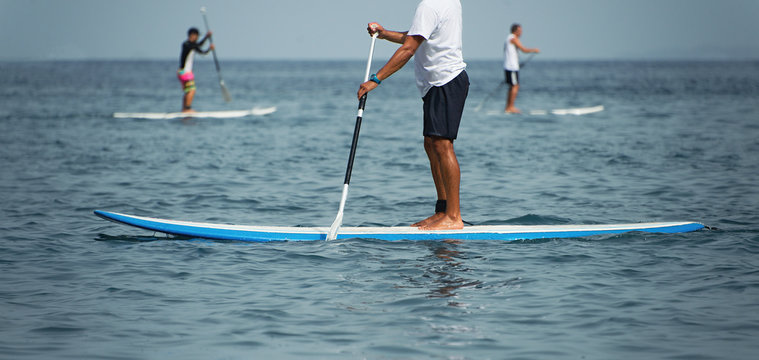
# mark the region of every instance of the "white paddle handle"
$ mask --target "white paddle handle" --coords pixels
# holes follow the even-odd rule
[[[378,36],[378,35],[377,31],[372,35],[372,39],[370,47],[369,57],[367,63],[364,81],[365,82],[369,80],[371,69],[371,65],[375,47],[376,40]]]

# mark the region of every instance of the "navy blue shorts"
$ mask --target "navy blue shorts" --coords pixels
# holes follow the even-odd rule
[[[432,87],[423,98],[424,123],[423,136],[435,136],[445,138],[452,140],[456,139],[469,87],[469,79],[466,71],[462,71],[458,76],[443,86],[437,87]]]
[[[511,86],[518,85],[519,85],[519,72],[517,71],[513,71],[505,70],[505,80],[507,84]]]

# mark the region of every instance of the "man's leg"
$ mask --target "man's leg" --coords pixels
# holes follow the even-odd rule
[[[517,95],[519,90],[519,85],[511,85],[509,89],[506,110],[505,108],[505,112],[510,113],[520,113],[520,110],[518,109],[514,106]]]
[[[192,104],[194,97],[196,89],[194,78],[194,76],[191,72],[183,73],[180,70],[179,78],[182,83],[184,94],[182,106],[182,112],[195,112],[192,109]]]
[[[430,163],[430,167],[437,193],[439,202],[445,201],[445,210],[436,206],[436,214],[429,218],[417,224],[420,229],[430,230],[443,229],[457,229],[464,228],[460,213],[459,202],[460,168],[454,151],[453,142],[456,138],[468,91],[469,85],[468,75],[463,71],[457,77],[441,87],[432,87],[424,97],[424,123],[425,147]]]
[[[194,88],[184,93],[183,102],[182,112],[192,112],[192,103],[194,98],[195,92]]]
[[[420,229],[427,230],[459,229],[463,228],[463,222],[460,213],[459,193],[460,181],[460,168],[455,154],[452,140],[440,137],[430,136],[425,139],[430,138],[432,152],[434,155],[430,156],[431,168],[437,166],[439,170],[441,184],[436,182],[436,189],[438,189],[438,194],[444,193],[447,201],[446,210],[443,216],[439,216],[438,219],[421,226]]]
[[[447,200],[443,179],[443,177],[440,166],[440,160],[437,154],[434,150],[433,143],[433,138],[425,135],[424,140],[424,147],[430,163],[430,168],[433,180],[437,193],[437,200]],[[411,226],[419,227],[428,225],[428,224],[436,221],[445,216],[445,212],[436,212],[435,214],[423,220],[413,224]]]

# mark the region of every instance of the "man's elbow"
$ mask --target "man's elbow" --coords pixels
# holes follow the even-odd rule
[[[414,55],[417,49],[411,46],[403,45],[399,50],[399,52],[404,58],[409,59]]]

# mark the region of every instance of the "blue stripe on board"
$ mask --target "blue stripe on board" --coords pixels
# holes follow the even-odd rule
[[[705,227],[699,223],[686,223],[669,226],[634,229],[565,230],[549,231],[528,231],[513,233],[479,232],[433,233],[424,232],[416,233],[339,233],[337,239],[368,238],[391,241],[406,240],[496,240],[507,241],[548,238],[567,238],[609,234],[616,234],[634,231],[664,233],[675,233],[695,231]],[[126,215],[96,210],[94,214],[105,219],[153,231],[175,235],[222,240],[232,240],[257,242],[280,241],[314,241],[326,239],[326,233],[271,232],[263,231],[228,229],[204,226],[196,226],[168,223],[134,217]]]

